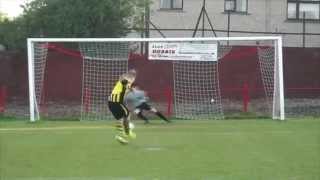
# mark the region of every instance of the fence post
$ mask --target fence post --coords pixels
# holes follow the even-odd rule
[[[243,85],[242,91],[243,103],[243,112],[248,112],[248,105],[250,100],[249,93],[249,87],[247,83],[245,82]]]
[[[0,88],[0,113],[3,113],[5,110],[6,103],[7,97],[7,87],[4,85],[3,84]]]
[[[172,91],[171,87],[167,87],[167,89],[165,91],[165,95],[167,98],[167,115],[169,118],[172,114],[171,108],[173,100]]]
[[[85,88],[84,99],[84,103],[85,111],[86,113],[90,112],[91,100],[91,92],[89,88]]]

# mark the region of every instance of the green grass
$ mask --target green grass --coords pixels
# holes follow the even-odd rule
[[[0,180],[103,180],[107,179],[124,180],[211,180],[320,180],[320,119],[290,119],[283,122],[264,119],[258,120],[228,120],[206,121],[186,121],[178,120],[171,124],[165,124],[159,121],[153,121],[151,125],[145,125],[137,121],[135,131],[138,137],[127,145],[121,145],[113,139],[115,132],[112,126],[114,122],[99,122],[45,121],[34,123],[23,121],[0,120]]]

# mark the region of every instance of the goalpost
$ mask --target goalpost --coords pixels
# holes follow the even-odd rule
[[[40,109],[41,99],[44,89],[46,69],[47,69],[48,49],[51,43],[58,43],[71,44],[79,48],[82,60],[82,77],[81,94],[80,119],[96,120],[111,119],[112,117],[107,107],[107,98],[114,84],[120,75],[128,70],[128,62],[129,54],[136,51],[136,45],[142,43],[149,43],[149,60],[168,61],[172,61],[173,65],[173,80],[174,116],[178,118],[195,119],[223,119],[225,115],[224,109],[225,103],[221,94],[221,89],[219,81],[219,64],[221,60],[232,52],[232,48],[236,46],[251,46],[256,48],[264,94],[263,100],[266,105],[263,108],[271,118],[285,120],[284,103],[283,70],[282,49],[282,37],[277,37],[270,36],[266,37],[223,37],[201,38],[28,38],[28,65],[30,120],[35,121],[40,119],[41,115]],[[164,44],[168,49],[159,47]],[[175,47],[173,50],[170,46]]]

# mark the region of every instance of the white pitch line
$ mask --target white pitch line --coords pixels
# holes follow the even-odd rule
[[[63,180],[103,180],[107,179],[116,180],[133,180],[136,178],[126,177],[111,177],[107,176],[109,177],[58,177],[60,178],[54,177],[21,177],[13,178],[3,177],[5,178],[0,180],[4,180],[35,180],[58,180],[56,179]]]
[[[158,147],[148,147],[144,148],[145,150],[150,151],[157,151],[166,150],[164,148]]]
[[[110,129],[114,128],[113,126],[109,126],[103,125],[105,126],[86,126],[88,127],[82,126],[76,126],[56,127],[39,127],[19,128],[0,128],[0,133],[17,132],[24,132],[41,131],[45,131],[64,130],[79,130],[98,129]],[[205,131],[207,132],[201,132],[204,134],[212,134],[226,136],[230,136],[242,134],[255,134],[259,132],[241,132],[243,131],[237,132],[225,132],[209,131],[211,132]],[[258,133],[275,134],[289,134],[294,133],[296,132],[290,131],[261,131]],[[165,128],[174,128],[169,126]],[[168,133],[176,133],[174,132],[165,132]],[[147,128],[154,128],[152,127],[144,127]]]
[[[79,126],[69,126],[65,127],[38,127],[22,128],[0,128],[0,132],[15,131],[27,131],[48,130],[70,130],[77,129],[75,130],[88,129],[109,129],[113,127],[109,126],[91,126],[87,127]]]

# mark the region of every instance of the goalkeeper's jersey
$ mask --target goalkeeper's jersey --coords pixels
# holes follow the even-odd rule
[[[129,92],[128,92],[125,97],[125,103],[128,104],[132,105],[132,106],[136,107],[148,101],[148,97],[145,96],[145,92],[141,90],[133,90]]]
[[[110,96],[109,97],[109,101],[114,102],[123,103],[125,93],[127,88],[128,82],[127,80],[123,80],[121,81],[119,80],[114,87]]]

